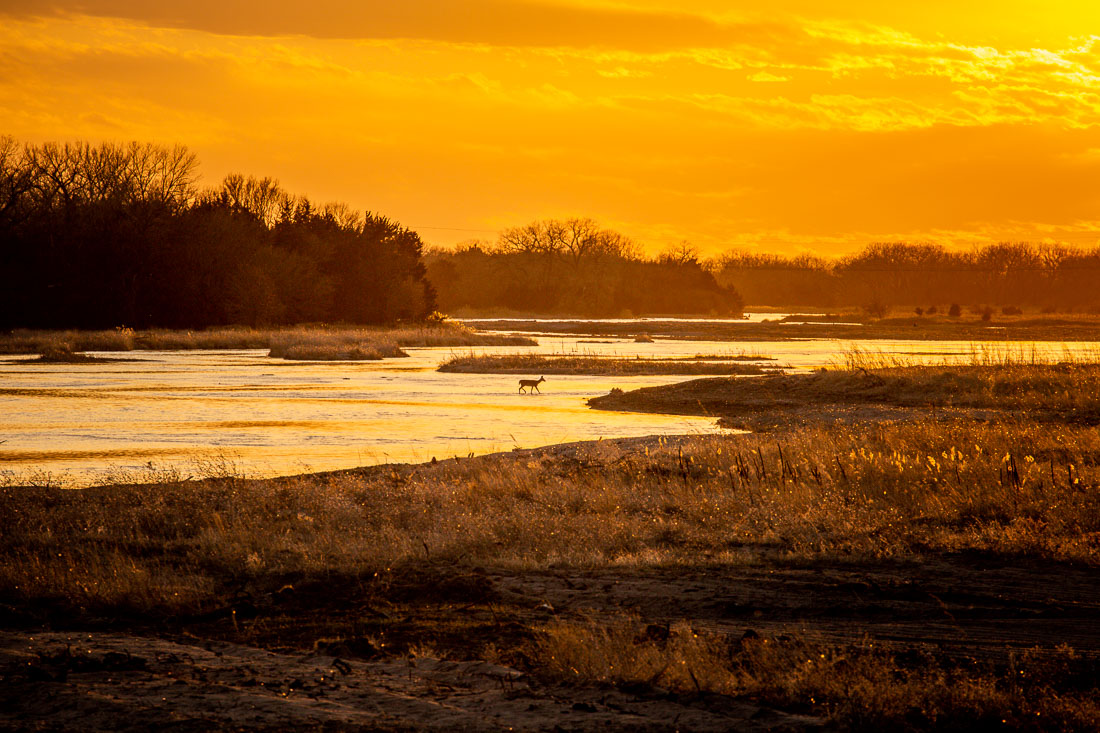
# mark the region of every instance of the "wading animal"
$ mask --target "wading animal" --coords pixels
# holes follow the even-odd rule
[[[519,380],[519,393],[528,393],[524,390],[530,388],[531,393],[537,392],[541,394],[538,386],[541,382],[546,381],[545,377],[541,377],[537,380],[531,379],[523,379]]]

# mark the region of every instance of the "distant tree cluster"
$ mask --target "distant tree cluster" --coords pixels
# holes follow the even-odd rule
[[[426,257],[429,278],[438,294],[440,306],[446,310],[465,308],[479,310],[504,309],[524,312],[600,316],[655,314],[694,314],[739,315],[742,311],[742,301],[735,288],[720,285],[699,260],[697,252],[687,244],[670,249],[656,258],[642,257],[637,246],[622,234],[602,228],[590,218],[540,221],[504,231],[495,244],[470,242],[454,251],[431,250]]]
[[[1082,250],[1062,246],[1021,243],[998,243],[959,253],[933,244],[875,243],[854,255],[833,261],[806,255],[791,257],[730,252],[708,263],[720,283],[737,289],[751,305],[860,306],[875,310],[893,306],[921,304],[990,304],[1013,309],[1020,305],[1066,309],[1083,309],[1100,306],[1100,249]]]
[[[435,308],[435,295],[426,277],[419,235],[380,215],[361,215],[342,204],[316,206],[307,198],[288,194],[272,179],[230,175],[216,189],[198,189],[196,157],[185,148],[140,144],[66,144],[20,145],[10,137],[0,137],[0,327],[103,328],[115,326],[188,328],[231,324],[262,325],[320,321],[375,323],[423,317]]]

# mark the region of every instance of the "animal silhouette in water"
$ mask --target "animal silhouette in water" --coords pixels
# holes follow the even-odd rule
[[[537,386],[542,382],[545,381],[545,377],[541,377],[537,380],[531,379],[523,379],[519,380],[519,393],[529,393],[524,391],[526,389],[530,389],[532,394],[536,392],[541,393]]]

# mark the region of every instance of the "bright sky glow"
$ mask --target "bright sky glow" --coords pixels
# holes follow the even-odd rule
[[[965,245],[978,241],[1019,238],[1096,245],[1100,208],[1100,6],[1094,3],[984,2],[777,1],[764,4],[697,1],[593,2],[474,0],[191,2],[0,0],[0,131],[24,140],[132,140],[187,143],[200,156],[207,184],[232,171],[275,176],[291,191],[379,211],[419,230],[429,243],[452,244],[543,217],[590,216],[654,249],[686,239],[708,252],[734,246],[763,251],[844,254],[872,241],[907,239]]]

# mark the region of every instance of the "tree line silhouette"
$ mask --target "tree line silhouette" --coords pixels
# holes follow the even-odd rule
[[[418,234],[381,215],[357,212],[343,204],[319,205],[284,191],[274,179],[232,174],[214,188],[199,188],[196,156],[182,146],[78,143],[27,145],[0,136],[0,327],[107,328],[115,326],[187,328],[238,324],[255,326],[313,322],[382,323],[423,317],[439,308],[605,316],[655,314],[738,315],[744,305],[885,307],[956,303],[1072,309],[1100,308],[1100,250],[1025,243],[1001,243],[961,252],[931,244],[877,243],[836,261],[810,255],[785,256],[731,251],[705,262],[687,242],[647,257],[633,241],[586,218],[539,221],[504,231],[495,243],[472,242],[451,250],[425,250]]]
[[[430,249],[425,256],[428,275],[437,291],[440,307],[448,311],[464,308],[476,311],[499,309],[532,313],[549,313],[592,316],[620,316],[650,314],[741,315],[743,302],[736,288],[720,284],[692,247],[685,243],[652,257],[642,255],[638,246],[622,234],[603,228],[587,217],[541,221],[503,231],[496,243],[469,242],[454,250]]]
[[[106,328],[115,326],[189,328],[236,324],[257,326],[324,321],[378,323],[423,317],[435,309],[435,294],[426,277],[419,235],[381,215],[359,213],[342,204],[316,205],[306,197],[290,195],[272,179],[230,175],[215,189],[199,189],[196,156],[182,146],[168,147],[142,143],[93,145],[86,143],[21,145],[9,137],[0,137],[0,327]]]
[[[1004,242],[962,251],[951,251],[939,245],[912,243],[876,243],[853,255],[833,261],[811,255],[785,256],[730,251],[708,263],[719,282],[740,291],[752,305],[859,306],[871,308],[955,303],[993,305],[1009,308],[1027,306],[1066,310],[1100,307],[1100,248],[1081,249],[1051,244]]]

